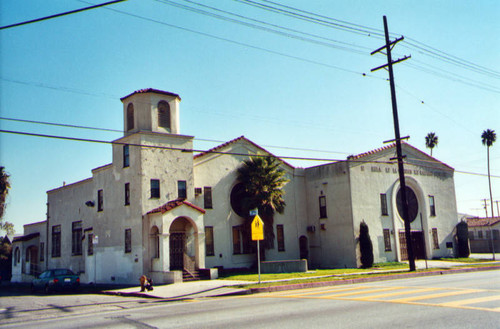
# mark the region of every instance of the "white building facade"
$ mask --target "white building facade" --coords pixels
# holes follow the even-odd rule
[[[237,168],[253,155],[274,156],[269,152],[242,136],[200,154],[193,154],[193,137],[180,134],[180,98],[178,94],[152,89],[144,89],[123,97],[124,136],[112,143],[112,163],[93,169],[91,178],[48,191],[47,219],[43,222],[25,226],[24,235],[13,240],[13,282],[29,281],[36,273],[49,268],[69,268],[80,274],[81,282],[135,284],[142,274],[150,275],[157,284],[181,281],[183,276],[195,276],[200,271],[210,277],[216,276],[215,268],[248,268],[256,263],[255,251],[243,226],[246,216],[238,205],[241,187],[237,181]],[[346,160],[309,168],[297,168],[283,161],[281,167],[290,181],[284,186],[286,207],[283,214],[274,214],[275,248],[266,251],[266,260],[284,260],[307,259],[310,267],[355,267],[360,266],[358,240],[360,222],[365,221],[369,228],[376,262],[406,260],[404,227],[398,207],[399,180],[397,166],[390,161],[396,150],[392,145],[367,153],[350,157]],[[444,257],[454,255],[454,231],[457,220],[453,169],[407,144],[403,144],[403,150],[407,157],[405,166],[412,226],[412,240],[418,258]]]

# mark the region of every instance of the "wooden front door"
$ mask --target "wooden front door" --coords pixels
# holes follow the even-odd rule
[[[170,249],[170,270],[182,270],[184,266],[184,260],[183,260],[186,247],[186,237],[185,233],[170,233],[170,244],[169,242]]]
[[[419,231],[412,231],[411,233],[412,245],[415,259],[425,259],[425,246],[424,241],[423,232]],[[399,237],[401,256],[401,260],[408,260],[407,246],[406,239],[405,231],[401,230],[399,233]]]

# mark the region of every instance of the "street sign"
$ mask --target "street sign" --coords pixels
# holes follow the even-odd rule
[[[251,209],[250,212],[249,210],[250,216],[254,216],[258,215],[258,210],[256,207],[255,209]]]
[[[264,224],[261,218],[257,215],[256,214],[251,224],[251,228],[252,238],[253,241],[263,240],[264,238]]]

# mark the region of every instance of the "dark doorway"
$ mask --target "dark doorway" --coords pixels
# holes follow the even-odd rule
[[[300,257],[300,259],[308,259],[308,240],[306,236],[301,236],[299,239]]]
[[[185,233],[171,233],[170,236],[170,270],[183,270],[184,264],[184,255],[186,247],[186,237]]]
[[[423,233],[422,231],[411,231],[411,235],[413,250],[416,259],[425,259],[425,247]],[[407,246],[406,239],[405,230],[399,231],[399,236],[401,256],[401,260],[408,260]]]

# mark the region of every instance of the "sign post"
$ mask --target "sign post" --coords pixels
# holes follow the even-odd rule
[[[258,276],[259,284],[261,283],[260,268],[260,240],[264,240],[264,224],[262,220],[259,216],[260,215],[256,214],[251,224],[251,229],[252,239],[253,241],[257,241],[257,246],[258,268]]]

